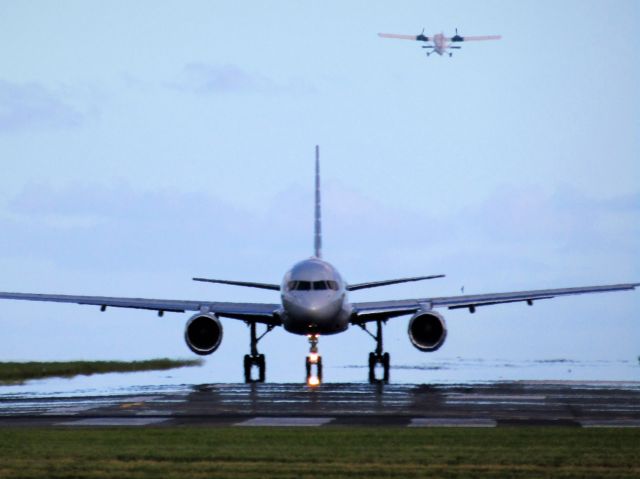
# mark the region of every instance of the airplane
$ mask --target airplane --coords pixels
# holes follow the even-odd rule
[[[454,37],[448,37],[441,33],[436,34],[430,37],[424,35],[424,28],[421,34],[417,35],[410,35],[386,33],[378,33],[378,37],[387,38],[399,39],[428,42],[432,42],[434,45],[425,45],[421,48],[428,49],[425,55],[429,56],[434,52],[441,56],[447,52],[451,58],[453,54],[449,49],[460,49],[461,47],[452,43],[456,43],[470,41],[476,41],[497,40],[501,39],[501,35],[469,36],[462,36],[458,34],[458,29],[456,28]]]
[[[376,348],[368,357],[369,383],[385,383],[389,382],[390,354],[383,349],[383,325],[393,318],[410,315],[408,334],[411,344],[422,352],[434,352],[442,346],[447,336],[447,329],[444,317],[437,309],[465,309],[474,314],[477,308],[506,303],[525,303],[531,306],[536,301],[567,295],[634,290],[640,283],[634,283],[469,295],[361,302],[349,302],[348,293],[368,288],[440,278],[445,275],[440,274],[358,283],[347,283],[336,268],[322,257],[321,204],[319,146],[315,147],[314,255],[297,263],[285,275],[279,284],[194,277],[195,281],[271,290],[280,293],[280,303],[238,303],[203,300],[198,301],[136,298],[0,292],[0,299],[72,303],[98,306],[102,312],[110,307],[152,310],[162,317],[167,312],[196,311],[186,322],[184,337],[186,344],[197,355],[209,355],[217,350],[223,338],[222,318],[244,321],[250,328],[250,352],[244,356],[244,378],[246,383],[265,382],[266,357],[258,352],[258,342],[276,327],[283,327],[287,332],[308,337],[310,350],[305,362],[307,385],[318,386],[323,380],[322,359],[318,351],[319,335],[331,335],[344,332],[351,326],[360,327],[375,340]],[[264,325],[264,330],[258,336],[257,324]],[[376,325],[372,332],[367,325]]]

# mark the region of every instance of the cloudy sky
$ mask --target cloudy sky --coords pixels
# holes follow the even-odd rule
[[[192,275],[278,283],[288,267],[312,253],[313,147],[321,145],[325,256],[352,282],[425,274],[447,273],[443,280],[352,293],[352,300],[422,297],[474,293],[640,281],[640,189],[640,66],[636,46],[640,7],[637,1],[389,2],[367,0],[356,2],[45,2],[0,2],[0,291],[11,291],[241,301],[278,301],[274,293],[191,282]],[[480,309],[473,317],[464,311],[445,312],[450,333],[444,348],[430,356],[413,349],[406,335],[406,317],[389,322],[386,343],[395,364],[423,364],[436,357],[635,359],[640,353],[640,295],[636,292],[552,300],[529,307],[509,305]],[[131,359],[190,356],[182,338],[186,314],[157,318],[152,313],[7,301],[0,304],[0,360],[55,359]],[[427,56],[417,43],[378,39],[376,32],[451,34],[456,26],[462,34],[503,34],[502,41],[467,44],[452,57]],[[364,373],[336,368],[364,362],[374,342],[355,328],[343,335],[321,339],[321,351],[335,378],[357,378]],[[275,331],[260,344],[269,359],[270,380],[299,380],[307,340]],[[246,326],[228,319],[222,348],[207,360],[206,373],[211,380],[238,380],[248,340]]]

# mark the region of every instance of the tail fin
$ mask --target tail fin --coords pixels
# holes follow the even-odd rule
[[[316,144],[315,151],[315,221],[314,244],[314,256],[317,258],[321,258],[322,254],[322,242],[321,219],[321,207],[320,184],[319,148]]]

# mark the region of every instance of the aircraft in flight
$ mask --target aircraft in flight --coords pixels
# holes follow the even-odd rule
[[[210,355],[220,346],[223,335],[222,317],[244,321],[250,328],[250,352],[244,356],[244,382],[264,382],[266,367],[264,354],[260,354],[257,347],[260,340],[276,327],[282,327],[292,334],[307,336],[311,349],[306,359],[307,383],[312,387],[322,382],[322,359],[318,351],[318,336],[342,333],[352,326],[360,327],[375,340],[376,348],[368,357],[369,382],[375,383],[389,381],[390,357],[383,347],[383,325],[392,318],[411,315],[408,325],[409,340],[419,351],[432,352],[442,347],[447,335],[445,319],[438,309],[466,309],[473,314],[477,308],[496,304],[522,302],[531,306],[535,301],[567,295],[632,290],[640,284],[636,283],[497,293],[365,302],[349,302],[348,292],[402,283],[440,278],[442,274],[359,283],[347,283],[334,266],[322,258],[321,207],[319,160],[319,149],[316,145],[314,252],[313,256],[297,263],[286,273],[280,284],[201,278],[192,278],[198,281],[272,290],[280,293],[280,302],[268,303],[239,303],[229,302],[155,299],[0,292],[0,299],[56,302],[98,306],[103,311],[110,307],[155,310],[160,317],[166,312],[196,311],[186,323],[184,336],[187,346],[198,355]],[[265,326],[258,336],[258,324]],[[376,325],[372,332],[368,325]]]
[[[454,53],[448,50],[455,49],[461,49],[460,45],[453,45],[456,43],[471,41],[478,41],[497,40],[501,39],[501,35],[469,36],[460,36],[456,27],[456,34],[452,37],[448,37],[443,33],[439,33],[429,37],[424,35],[424,28],[421,34],[417,35],[411,35],[387,33],[378,33],[379,37],[427,42],[431,42],[433,44],[423,45],[422,48],[427,49],[426,55],[428,56],[432,53],[436,53],[441,56],[446,53],[451,57]]]

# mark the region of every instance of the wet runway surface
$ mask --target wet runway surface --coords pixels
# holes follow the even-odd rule
[[[584,427],[640,427],[640,382],[616,383],[597,382],[585,383],[531,381],[476,384],[411,385],[407,384],[373,385],[359,383],[339,384],[325,384],[315,389],[299,384],[218,384],[162,388],[158,387],[147,393],[98,395],[71,394],[59,396],[0,394],[0,427],[15,426],[169,426],[182,425],[251,427],[260,426],[323,426],[472,427],[495,427],[537,425],[550,425]]]

